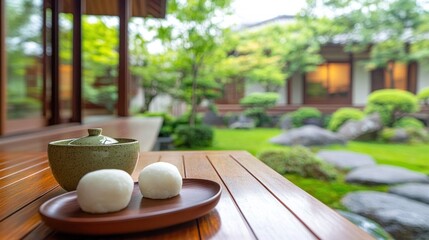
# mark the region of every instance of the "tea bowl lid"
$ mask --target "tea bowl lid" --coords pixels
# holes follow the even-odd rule
[[[88,136],[87,136],[80,138],[75,139],[69,142],[68,145],[109,145],[119,143],[116,139],[102,135],[101,136],[102,130],[102,128],[89,128],[88,131]]]

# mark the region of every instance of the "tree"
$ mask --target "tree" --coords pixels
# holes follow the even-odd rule
[[[191,105],[191,110],[190,125],[195,125],[196,110],[199,99],[203,98],[203,95],[198,96],[199,83],[216,82],[217,79],[213,76],[213,68],[210,64],[217,61],[214,59],[221,59],[225,56],[217,49],[222,42],[222,37],[226,27],[221,24],[222,19],[221,16],[230,4],[230,0],[212,0],[208,1],[202,0],[191,0],[187,1],[171,0],[168,5],[168,10],[167,21],[162,21],[158,29],[158,36],[167,46],[176,51],[175,62],[175,66],[180,75],[179,79],[180,87],[177,96],[180,96]],[[190,100],[188,92],[190,92]]]
[[[172,61],[174,53],[170,51],[166,51],[159,53],[150,53],[147,49],[147,43],[140,34],[137,34],[132,37],[131,41],[130,59],[131,57],[131,72],[140,78],[140,83],[143,89],[144,95],[144,100],[141,112],[144,112],[149,110],[150,105],[155,97],[163,93],[171,93],[175,86],[175,80],[179,77],[175,71],[174,66]]]
[[[429,50],[421,46],[428,46],[429,19],[428,12],[423,1],[411,0],[363,0],[359,1],[353,0],[307,0],[308,6],[303,15],[309,18],[319,18],[329,13],[336,26],[336,30],[341,29],[334,34],[345,42],[345,51],[356,52],[363,52],[369,50],[370,58],[366,65],[368,69],[385,68],[391,81],[391,87],[395,88],[393,74],[396,62],[409,63],[407,62],[420,60],[429,58]]]
[[[235,57],[233,65],[239,66],[241,73],[248,79],[254,82],[261,84],[267,92],[275,91],[288,79],[297,74],[314,71],[318,65],[322,63],[323,59],[319,53],[321,43],[323,39],[318,37],[320,33],[327,33],[331,25],[329,19],[320,19],[316,21],[312,21],[302,18],[292,23],[280,24],[274,24],[254,31],[250,30],[242,32],[239,37],[239,43],[234,46]]]

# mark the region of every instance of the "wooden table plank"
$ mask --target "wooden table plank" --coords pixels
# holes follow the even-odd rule
[[[6,239],[19,239],[25,237],[26,233],[34,229],[40,224],[42,224],[40,214],[39,216],[38,210],[41,204],[48,200],[65,192],[66,191],[58,186],[51,191],[39,198],[29,204],[1,222],[0,227],[0,234],[1,238]],[[37,238],[34,234],[34,239],[43,239],[53,230],[49,228],[49,232],[44,233],[44,235],[37,235]]]
[[[9,185],[19,181],[24,178],[31,175],[41,171],[49,168],[49,164],[47,160],[44,160],[46,161],[36,163],[33,165],[28,166],[28,167],[21,170],[14,172],[8,171],[2,172],[0,172],[0,189],[8,186]]]
[[[184,156],[184,161],[186,169],[186,177],[191,178],[199,178],[211,180],[219,183],[222,187],[222,193],[221,198],[216,208],[207,215],[198,219],[201,237],[203,239],[256,239],[256,238],[238,208],[235,204],[230,194],[213,167],[208,160],[206,153],[186,153]]]
[[[6,187],[0,189],[0,199],[2,199],[0,202],[0,222],[4,219],[21,208],[29,204],[45,194],[50,191],[58,185],[51,172],[49,168],[46,169],[25,178]]]
[[[196,220],[158,230],[133,234],[92,237],[57,233],[53,231],[42,222],[38,213],[39,206],[47,200],[64,192],[55,181],[44,157],[34,161],[34,165],[20,164],[37,155],[36,153],[26,154],[25,158],[15,162],[11,161],[11,157],[19,157],[19,153],[6,154],[0,150],[0,164],[2,159],[10,165],[3,165],[5,174],[14,163],[21,167],[15,168],[16,172],[9,172],[0,178],[0,192],[0,238],[11,239],[15,238],[34,239],[97,239],[316,239],[371,239],[371,237],[330,209],[288,181],[248,153],[241,151],[206,151],[142,152],[132,176],[136,182],[139,172],[148,164],[159,161],[163,161],[171,163],[178,167],[179,171],[184,177],[209,179],[220,183],[223,188],[222,196],[216,208],[206,215]],[[121,130],[118,125],[111,131],[124,134],[132,128]]]
[[[321,239],[344,239],[353,240],[374,239],[366,233],[331,209],[302,190],[290,182],[273,170],[259,160],[255,161],[254,157],[248,153],[244,152],[239,154],[232,153],[231,156],[241,164],[246,169],[250,172],[270,191],[289,209]]]
[[[274,239],[281,237],[285,239],[316,239],[312,232],[286,208],[256,179],[229,156],[229,154],[222,153],[216,154],[214,153],[209,155],[209,160],[215,168],[229,192],[231,193],[234,199],[247,221],[250,225],[257,238]]]

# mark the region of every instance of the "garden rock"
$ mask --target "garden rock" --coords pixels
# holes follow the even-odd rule
[[[338,213],[366,232],[376,239],[379,240],[388,240],[392,239],[392,238],[389,233],[388,233],[377,223],[367,218],[362,216],[355,213],[345,211],[337,210],[336,210]]]
[[[204,115],[203,122],[203,123],[209,125],[213,125],[220,126],[224,124],[223,118],[216,113],[216,112],[208,110]]]
[[[348,173],[346,177],[346,181],[349,182],[365,184],[371,185],[380,184],[393,184],[415,182],[429,182],[429,177],[424,174],[416,172],[403,168],[395,166],[385,165],[378,165],[372,166],[362,167],[355,169]]]
[[[270,142],[276,144],[292,146],[290,145],[316,146],[319,145],[340,144],[344,144],[345,141],[332,132],[316,126],[312,125],[309,125],[298,128],[292,129],[279,135],[275,137],[270,139]]]
[[[236,121],[229,125],[229,128],[234,129],[251,129],[255,128],[256,125],[254,120],[243,115],[240,115],[237,121]]]
[[[323,123],[322,119],[318,118],[307,118],[309,119],[304,119],[303,121],[303,125],[314,125],[319,127],[323,127]]]
[[[396,195],[387,193],[370,191],[364,191],[362,192],[355,192],[347,194],[341,201],[350,211],[367,217],[377,222],[389,233],[395,238],[403,240],[410,239],[429,239],[429,205],[412,200]]]
[[[322,150],[317,153],[317,156],[326,162],[331,164],[340,169],[353,169],[358,167],[367,166],[371,166],[375,165],[375,161],[371,156],[364,154],[357,153],[348,151],[323,150]]]
[[[410,183],[406,184],[400,185],[390,188],[388,192],[395,194],[412,199],[418,201],[428,204],[429,204],[429,184],[415,183]]]
[[[358,139],[363,139],[368,138],[368,136],[376,133],[382,129],[383,125],[380,117],[378,113],[370,115],[362,120],[358,121],[354,120],[350,120],[341,126],[338,131],[338,135],[347,140]]]
[[[390,140],[392,142],[397,143],[401,143],[408,142],[409,138],[409,136],[406,130],[402,128],[397,128],[399,129],[394,129],[394,134]]]
[[[281,118],[280,122],[280,126],[282,130],[288,130],[293,128],[292,116],[291,118],[291,116],[286,116],[282,118]]]

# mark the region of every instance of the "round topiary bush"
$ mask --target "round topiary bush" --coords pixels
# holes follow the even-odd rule
[[[331,180],[336,179],[337,173],[334,167],[322,161],[313,153],[307,148],[302,146],[295,146],[290,148],[290,150],[268,150],[261,153],[258,157],[261,160],[276,171],[281,174],[290,173],[297,174],[303,177],[317,178],[323,180]]]
[[[337,131],[346,121],[351,120],[361,120],[364,116],[365,115],[361,110],[354,108],[341,108],[336,111],[333,114],[330,120],[328,125],[328,129],[332,131]]]
[[[423,123],[417,119],[413,117],[411,117],[405,116],[407,117],[403,117],[396,121],[393,125],[394,128],[410,128],[421,129],[425,127]]]
[[[179,125],[175,130],[173,137],[173,142],[176,147],[186,147],[190,148],[205,147],[211,146],[213,141],[214,136],[214,132],[211,126],[203,125],[198,125],[194,126],[186,125]]]
[[[419,110],[419,106],[417,97],[413,94],[409,92],[403,90],[397,89],[384,89],[375,91],[369,95],[365,112],[369,114],[373,113],[378,112],[384,125],[391,127],[395,121],[398,114],[405,113],[411,113],[415,112]]]
[[[270,118],[267,116],[266,111],[269,108],[274,106],[279,98],[279,94],[271,92],[263,93],[256,92],[248,95],[240,100],[241,105],[246,108],[245,112],[246,116],[250,117],[255,119],[257,126],[262,126],[266,125],[270,123]]]
[[[322,118],[322,114],[317,108],[311,107],[302,107],[298,109],[291,114],[293,126],[296,127],[301,127],[303,124],[304,126],[304,121],[310,119],[320,119]]]
[[[240,104],[244,106],[245,107],[262,107],[266,108],[274,106],[277,101],[279,97],[279,93],[269,92],[264,93],[258,92],[257,92],[249,94],[240,100]]]
[[[425,102],[425,104],[428,104],[429,96],[429,87],[428,87],[421,89],[417,95],[417,98],[420,100]]]

